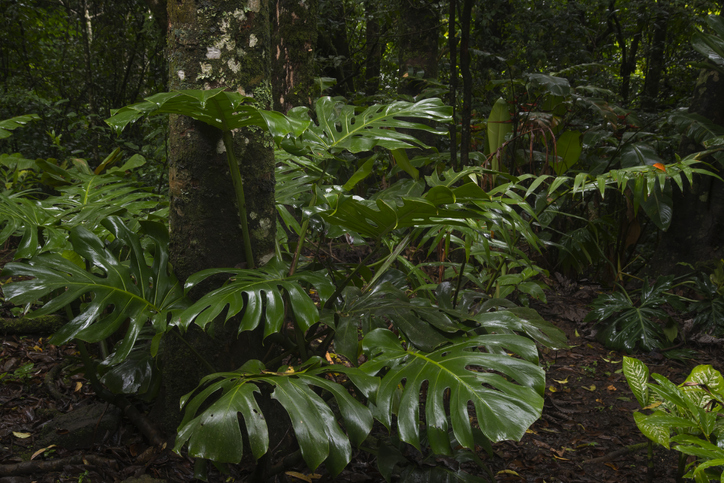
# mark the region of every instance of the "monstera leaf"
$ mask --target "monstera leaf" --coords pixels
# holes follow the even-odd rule
[[[307,128],[301,136],[291,131],[282,123],[268,123],[269,130],[277,140],[283,140],[282,147],[296,154],[307,153],[337,153],[345,150],[354,153],[371,150],[375,146],[383,147],[391,150],[427,146],[411,135],[397,131],[397,129],[410,129],[421,130],[437,134],[446,134],[448,131],[439,131],[419,122],[413,122],[411,118],[441,122],[450,122],[452,110],[438,99],[427,99],[414,103],[399,101],[385,105],[373,105],[360,113],[356,112],[354,106],[344,104],[337,99],[329,97],[322,97],[316,101],[314,110],[317,124],[311,122],[307,110],[293,110],[289,115],[289,120],[296,120],[300,125],[306,123]]]
[[[305,283],[315,288],[323,301],[333,293],[334,287],[329,279],[317,272],[302,272],[287,277],[289,267],[282,263],[273,261],[263,267],[255,270],[234,269],[210,269],[199,271],[188,278],[185,286],[186,292],[211,276],[222,274],[231,276],[228,282],[220,288],[207,293],[177,317],[173,322],[186,330],[193,321],[203,329],[229,306],[226,312],[226,320],[243,311],[243,317],[239,324],[239,332],[255,329],[263,320],[265,337],[280,330],[284,321],[284,290],[287,294],[297,323],[302,330],[306,330],[319,320],[319,311],[301,284]]]
[[[235,92],[226,91],[222,88],[206,90],[189,90],[161,93],[148,97],[145,101],[112,111],[112,117],[105,121],[118,133],[128,125],[145,116],[159,114],[174,114],[185,115],[225,131],[248,126],[265,126],[265,122],[258,109],[250,104],[254,100]],[[290,131],[294,130],[291,126],[287,126]]]
[[[102,223],[116,238],[116,246],[129,252],[128,262],[118,259],[118,250],[113,251],[94,234],[82,226],[76,227],[70,231],[70,241],[76,254],[86,261],[88,270],[55,253],[37,255],[25,263],[8,263],[2,273],[7,276],[32,278],[6,285],[2,288],[7,299],[17,305],[32,303],[53,292],[61,293],[31,315],[38,316],[52,313],[67,306],[84,297],[87,303],[81,306],[81,312],[52,337],[53,344],[63,344],[74,338],[90,342],[103,340],[115,332],[128,320],[128,330],[116,351],[106,363],[112,365],[123,361],[131,351],[142,328],[150,322],[158,333],[164,330],[169,312],[181,306],[183,299],[182,288],[168,267],[168,232],[164,225],[152,222],[141,222],[141,230],[151,240],[153,265],[149,266],[146,260],[148,254],[142,249],[138,234],[132,231],[117,217],[110,217]]]
[[[324,220],[331,224],[341,226],[360,234],[375,239],[381,237],[397,229],[426,225],[445,224],[466,226],[465,219],[478,217],[477,213],[465,209],[461,206],[457,206],[453,209],[441,205],[455,202],[454,192],[445,186],[439,186],[430,190],[422,197],[407,197],[400,199],[397,203],[382,199],[370,201],[337,193],[333,193],[327,196],[330,209],[320,213]]]
[[[382,378],[375,400],[382,422],[389,428],[391,424],[393,411],[396,415],[400,439],[420,449],[420,393],[422,384],[427,381],[425,408],[426,437],[434,453],[451,455],[451,450],[448,436],[449,418],[455,438],[463,447],[474,448],[473,428],[468,415],[468,403],[472,402],[475,408],[478,423],[484,435],[493,442],[509,439],[519,440],[531,424],[540,417],[543,405],[544,373],[538,366],[538,355],[534,342],[516,335],[483,335],[456,342],[429,353],[403,348],[397,336],[385,329],[376,329],[364,338],[362,346],[370,359],[359,368],[370,375],[380,374],[386,367],[388,371]],[[502,348],[518,355],[523,359],[491,353]],[[449,389],[449,416],[446,410],[445,395]],[[394,406],[400,387],[399,406]]]
[[[191,399],[192,392],[182,398],[182,405],[186,406],[185,416],[180,426],[174,451],[179,451],[187,441],[190,456],[212,459],[218,462],[238,463],[243,455],[243,443],[238,414],[242,415],[254,457],[258,459],[268,450],[269,441],[265,418],[253,395],[259,391],[259,384],[267,384],[274,388],[272,395],[288,413],[305,462],[313,470],[323,462],[335,477],[351,460],[351,444],[358,445],[366,438],[372,427],[373,419],[371,411],[351,396],[343,386],[322,376],[329,374],[345,374],[364,395],[376,392],[378,380],[357,370],[335,365],[322,367],[320,358],[312,358],[303,366],[296,368],[288,367],[279,372],[267,371],[261,362],[254,360],[248,362],[237,371],[210,375],[201,380],[201,386],[209,385]],[[338,423],[335,414],[324,399],[311,387],[328,392],[334,399],[343,417],[345,433]],[[209,405],[208,399],[220,391],[218,399]],[[200,412],[201,405],[208,406]]]
[[[8,195],[0,192],[0,243],[4,243],[11,236],[20,235],[21,239],[14,256],[17,259],[31,257],[42,251],[49,251],[61,249],[67,244],[67,232],[58,225],[63,213],[59,210],[47,207],[47,203],[23,197],[22,193]]]
[[[68,234],[71,229],[81,225],[96,233],[106,231],[100,223],[113,214],[124,217],[134,230],[138,229],[137,220],[148,218],[150,212],[164,206],[163,198],[141,187],[136,183],[123,178],[125,172],[146,163],[141,156],[135,156],[130,159],[114,173],[94,174],[84,160],[76,160],[74,167],[66,169],[43,160],[33,162],[44,172],[45,179],[55,184],[61,195],[38,200],[32,198],[33,192],[9,195],[0,193],[0,244],[14,234],[22,237],[14,258],[29,258],[39,253],[57,251],[68,248]]]

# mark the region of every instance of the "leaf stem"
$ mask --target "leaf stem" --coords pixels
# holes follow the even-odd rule
[[[210,373],[214,373],[219,372],[187,341],[184,338],[177,330],[171,330],[170,332],[172,333],[183,343],[196,355],[199,360],[210,372]]]
[[[236,196],[244,243],[245,258],[248,269],[254,269],[255,267],[247,219],[247,213],[242,179],[237,161],[233,148],[233,137],[230,129],[223,131],[223,141],[225,148],[230,172]]]

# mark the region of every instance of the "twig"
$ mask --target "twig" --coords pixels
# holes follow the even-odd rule
[[[648,443],[647,442],[630,445],[605,455],[600,457],[584,461],[583,464],[594,464],[606,462],[613,460],[621,456],[638,451],[644,449],[648,447]]]
[[[62,470],[66,465],[75,465],[86,464],[98,467],[107,467],[109,466],[116,467],[117,463],[116,460],[101,457],[93,455],[75,455],[70,457],[53,460],[36,460],[4,465],[0,465],[0,477],[12,476],[42,472],[49,472]]]

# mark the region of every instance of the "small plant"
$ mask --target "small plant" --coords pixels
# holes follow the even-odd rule
[[[679,477],[695,479],[697,483],[707,483],[712,479],[724,482],[724,476],[721,469],[724,465],[724,422],[721,417],[724,406],[724,379],[719,371],[714,370],[711,365],[700,365],[694,368],[684,382],[677,386],[659,373],[651,375],[657,384],[649,383],[649,371],[645,364],[634,358],[624,357],[623,370],[633,394],[643,409],[634,413],[634,421],[641,432],[652,441],[668,448],[673,448],[681,453],[679,461]],[[696,460],[687,464],[688,456],[695,456]],[[651,414],[645,414],[642,410],[652,410]]]
[[[18,368],[10,375],[6,372],[0,374],[0,380],[4,383],[9,382],[24,383],[30,380],[33,375],[34,363],[30,362],[22,365]]]
[[[679,309],[683,308],[680,298],[668,292],[672,287],[673,279],[669,277],[661,277],[652,286],[644,279],[638,302],[634,300],[626,290],[621,287],[621,291],[610,294],[603,294],[596,298],[592,304],[592,311],[586,316],[585,321],[597,321],[602,327],[596,337],[609,348],[631,352],[638,348],[648,351],[660,349],[670,345],[679,333],[676,324],[663,308],[663,304],[669,304]],[[664,327],[658,322],[665,322]]]
[[[711,274],[701,274],[693,279],[695,285],[695,289],[700,299],[690,305],[689,310],[695,313],[694,320],[694,328],[718,336],[724,335],[724,260],[720,260],[714,270]]]

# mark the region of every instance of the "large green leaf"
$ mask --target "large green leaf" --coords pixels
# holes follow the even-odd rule
[[[639,412],[635,412],[633,415],[635,423],[639,429],[646,437],[668,449],[669,448],[670,430],[669,421],[663,420],[660,418],[651,416],[647,416]]]
[[[535,310],[524,307],[511,307],[506,309],[489,312],[481,312],[475,315],[465,317],[479,323],[481,328],[490,333],[522,333],[544,346],[555,349],[564,349],[569,347],[564,333],[554,325],[543,319]]]
[[[364,236],[376,239],[388,234],[394,230],[402,228],[408,228],[422,225],[445,224],[458,224],[465,225],[463,219],[476,217],[476,213],[462,209],[448,209],[440,206],[441,201],[454,202],[454,196],[451,190],[445,187],[438,187],[433,190],[428,191],[424,197],[412,197],[400,199],[398,203],[393,203],[380,199],[373,202],[335,193],[327,197],[331,209],[321,213],[322,217],[329,223],[342,226]],[[444,200],[438,197],[435,201],[429,201],[437,195],[444,195]]]
[[[139,103],[128,106],[112,112],[112,116],[105,121],[118,133],[128,125],[147,115],[164,114],[174,114],[185,115],[197,120],[226,131],[248,126],[266,127],[266,122],[259,109],[251,105],[253,98],[247,97],[235,92],[226,91],[222,88],[206,90],[189,90],[161,93],[154,95]],[[282,122],[290,132],[294,132],[296,126],[292,126],[284,116],[273,116],[273,122]]]
[[[27,115],[23,115],[0,121],[0,140],[11,136],[11,131],[23,126],[33,120],[37,120],[41,118],[36,114],[29,114]]]
[[[580,157],[582,152],[581,135],[580,131],[566,131],[557,141],[557,153],[561,160],[554,163],[553,166],[555,173],[560,176],[574,166]]]
[[[288,268],[285,264],[274,261],[261,268],[253,270],[241,269],[211,269],[203,270],[192,275],[186,280],[185,291],[189,290],[210,277],[222,274],[230,276],[229,281],[221,287],[205,294],[197,301],[174,319],[174,324],[186,329],[193,321],[203,329],[226,309],[226,320],[243,311],[243,316],[239,324],[239,332],[255,329],[263,320],[265,337],[280,330],[284,322],[284,291],[288,294],[291,309],[300,328],[306,330],[319,320],[319,311],[307,292],[301,284],[305,284],[316,289],[323,302],[334,292],[334,287],[329,279],[320,273],[307,271],[299,272],[292,276],[287,276]]]
[[[324,377],[328,373],[346,374],[365,394],[376,390],[377,380],[357,370],[341,366],[320,366],[320,358],[313,358],[304,366],[277,372],[267,371],[259,361],[250,361],[237,371],[208,375],[200,384],[208,386],[192,398],[190,393],[181,400],[186,406],[185,417],[181,424],[174,450],[178,452],[187,441],[190,455],[222,462],[238,463],[244,455],[237,413],[243,414],[255,458],[258,458],[268,450],[268,434],[263,415],[254,398],[260,382],[274,387],[272,395],[288,413],[305,462],[310,468],[315,469],[324,461],[332,475],[337,475],[351,460],[351,443],[358,445],[365,440],[372,427],[373,420],[371,411],[351,396],[343,386]],[[327,391],[332,395],[341,413],[347,434],[342,430],[330,406],[310,386]],[[221,396],[209,406],[208,398],[221,390]]]
[[[76,227],[70,232],[70,240],[75,252],[85,260],[89,269],[85,270],[69,260],[54,253],[37,255],[25,263],[9,263],[2,272],[9,276],[32,277],[3,286],[5,297],[16,305],[32,303],[53,292],[60,293],[31,315],[38,316],[52,313],[69,305],[85,295],[88,300],[81,308],[81,312],[58,331],[52,338],[53,343],[62,344],[74,338],[90,342],[103,340],[118,330],[128,320],[128,330],[116,351],[107,362],[111,365],[121,362],[127,357],[144,325],[151,323],[158,333],[165,330],[168,312],[181,306],[183,298],[182,288],[168,267],[168,233],[165,226],[152,222],[141,222],[141,229],[151,241],[153,256],[142,248],[138,234],[132,231],[117,217],[110,217],[102,223],[115,237],[117,247],[124,245],[130,254],[127,263],[118,259],[118,250],[111,250],[94,234],[82,226]],[[153,265],[148,267],[147,256],[152,257]]]
[[[10,195],[0,193],[0,244],[12,235],[21,235],[21,240],[14,258],[28,258],[39,253],[68,249],[68,232],[75,227],[82,226],[96,233],[107,233],[100,223],[111,215],[122,215],[133,230],[138,230],[138,220],[148,219],[154,211],[157,217],[164,217],[165,204],[161,197],[140,186],[135,182],[125,179],[125,171],[144,163],[141,157],[130,159],[114,173],[94,174],[81,159],[73,168],[65,169],[43,160],[35,162],[49,180],[53,181],[61,195],[48,197],[38,200],[32,198],[33,193],[22,193]]]
[[[488,147],[491,154],[495,153],[502,147],[506,140],[506,136],[513,131],[513,127],[507,103],[504,99],[500,98],[495,103],[489,116],[487,125]],[[492,169],[496,169],[495,164]]]
[[[537,351],[533,342],[517,335],[483,335],[459,341],[429,353],[403,348],[395,335],[387,329],[377,329],[364,337],[363,346],[370,359],[360,368],[371,376],[388,369],[381,382],[376,401],[383,423],[390,428],[393,411],[397,416],[397,426],[402,440],[420,448],[420,393],[423,382],[427,381],[425,416],[427,439],[434,453],[451,454],[448,436],[449,417],[456,440],[464,447],[474,448],[473,430],[468,414],[468,403],[473,402],[480,430],[492,441],[521,438],[529,426],[541,415],[545,382],[543,371],[537,366]],[[491,353],[503,347],[524,359]],[[398,409],[392,405],[402,387]],[[449,391],[449,416],[446,410],[445,394]],[[484,347],[489,353],[480,351]]]
[[[629,385],[633,393],[642,408],[650,405],[650,395],[648,385],[649,372],[648,368],[644,363],[637,359],[624,356],[623,361],[623,371]]]
[[[452,110],[438,99],[425,99],[415,103],[400,101],[385,105],[374,105],[367,108],[362,113],[357,113],[354,106],[344,104],[338,98],[322,97],[316,101],[314,108],[316,123],[310,121],[309,115],[300,111],[289,115],[306,124],[307,128],[303,133],[294,132],[284,123],[273,124],[268,122],[268,127],[275,139],[287,138],[290,144],[281,143],[286,150],[290,145],[298,151],[313,154],[320,152],[336,153],[345,150],[353,153],[368,151],[377,146],[392,150],[415,147],[426,147],[426,145],[409,134],[398,131],[398,129],[415,129],[442,135],[448,131],[440,131],[414,120],[430,120],[438,122],[450,122]]]
[[[387,327],[391,322],[395,329],[401,332],[405,339],[417,348],[430,351],[449,341],[450,336],[466,328],[447,313],[422,298],[409,298],[403,288],[395,287],[391,282],[383,280],[369,290],[364,292],[356,287],[348,287],[343,293],[343,302],[333,312],[329,311],[325,312],[322,322],[336,327],[335,340],[335,347],[354,364],[357,360],[358,329],[362,329],[363,334],[380,327]]]

